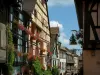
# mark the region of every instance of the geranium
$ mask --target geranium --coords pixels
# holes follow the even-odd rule
[[[50,50],[47,51],[50,52]]]
[[[39,33],[38,32],[36,34],[38,40],[39,36]]]
[[[19,24],[18,23],[18,27],[20,30],[24,30],[25,28],[23,25]]]
[[[31,36],[33,40],[36,40],[37,38],[38,37],[33,35],[35,34],[32,34]]]
[[[29,54],[31,55],[28,55],[28,58],[27,56],[28,60],[33,60],[33,55]]]
[[[36,60],[38,58],[35,56],[33,56],[33,60]]]
[[[26,29],[25,28],[25,32],[30,35],[32,34],[30,30]]]
[[[52,54],[52,52],[48,52],[50,53],[51,56]]]

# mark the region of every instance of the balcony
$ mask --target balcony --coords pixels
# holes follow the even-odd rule
[[[70,64],[74,64],[75,63],[74,60],[67,60],[67,62],[65,63]]]

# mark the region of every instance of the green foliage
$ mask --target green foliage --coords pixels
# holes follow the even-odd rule
[[[8,56],[8,65],[9,73],[12,73],[13,71],[13,65],[15,57],[14,50],[13,40],[12,37],[12,33],[8,25],[7,29],[8,37],[8,43],[7,48],[8,46],[7,50],[8,48],[7,52]]]
[[[84,41],[80,40],[77,42],[81,45],[84,43],[82,42]]]
[[[44,75],[52,75],[51,71],[50,70],[46,70],[45,72],[44,70]]]
[[[33,67],[34,75],[43,75],[42,66],[39,60],[36,58],[35,62],[34,60],[32,64]]]
[[[52,68],[52,75],[59,75],[59,70],[56,66]]]
[[[42,67],[43,67],[38,58],[37,56],[36,58],[32,63],[32,68],[34,75],[52,75],[52,72],[49,70],[43,70]]]

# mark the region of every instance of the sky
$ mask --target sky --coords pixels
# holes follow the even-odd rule
[[[56,27],[57,25],[60,29],[60,35],[59,40],[62,44],[62,46],[64,46],[70,49],[80,49],[82,48],[78,45],[69,45],[69,40],[72,33],[71,29],[72,30],[79,30],[79,28],[77,18],[76,11],[74,3],[74,0],[48,0],[48,8],[49,14],[50,26],[52,27]],[[81,51],[77,51],[78,55]]]

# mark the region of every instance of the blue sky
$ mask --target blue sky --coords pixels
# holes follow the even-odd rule
[[[70,49],[74,49],[72,48],[79,49],[80,49],[80,46],[78,45],[74,45],[76,46],[69,45],[69,39],[72,33],[71,30],[79,30],[77,18],[75,7],[74,2],[74,0],[48,0],[48,5],[49,15],[50,23],[51,27],[59,26],[60,30],[60,35],[59,39],[62,43],[62,45],[68,47]]]

